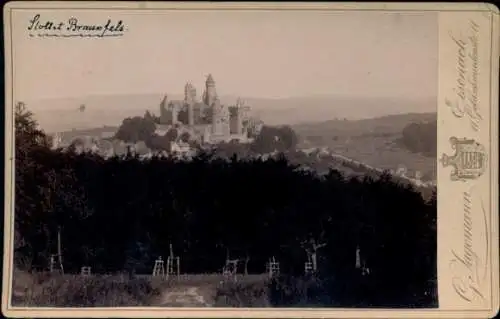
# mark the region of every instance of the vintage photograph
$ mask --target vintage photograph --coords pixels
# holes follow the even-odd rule
[[[25,10],[12,11],[12,88],[14,135],[14,212],[10,302],[12,307],[134,307],[297,308],[438,308],[437,255],[437,164],[438,46],[438,12],[425,11],[223,10]]]

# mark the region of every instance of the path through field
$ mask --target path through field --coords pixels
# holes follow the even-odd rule
[[[205,287],[183,286],[179,287],[173,287],[169,288],[162,292],[159,302],[159,306],[170,307],[212,307],[214,303],[213,297],[209,290]]]
[[[233,299],[226,294],[232,295],[231,287],[249,287],[256,284],[261,286],[265,286],[268,278],[268,274],[240,275],[236,277],[236,281],[229,281],[220,274],[191,274],[175,278],[171,278],[170,281],[161,283],[158,287],[160,290],[160,296],[154,299],[153,305],[163,307],[214,307],[224,305],[229,301],[225,298]]]

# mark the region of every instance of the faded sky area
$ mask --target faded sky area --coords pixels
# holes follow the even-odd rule
[[[31,100],[105,94],[182,93],[185,82],[190,80],[197,88],[200,95],[207,74],[212,72],[220,94],[251,97],[276,98],[317,95],[321,94],[366,97],[425,98],[437,96],[438,21],[436,13],[327,12],[299,11],[145,11],[25,11],[13,12],[14,95],[16,100]],[[77,17],[82,24],[103,23],[108,19],[123,20],[129,30],[121,38],[37,38],[28,36],[28,21],[37,13],[41,13],[41,20],[67,21],[69,17]]]

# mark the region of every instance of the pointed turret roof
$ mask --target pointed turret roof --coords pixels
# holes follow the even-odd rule
[[[168,99],[168,96],[166,95],[165,94],[161,102],[163,104],[167,103]]]
[[[213,83],[215,82],[211,74],[209,74],[206,81],[208,83]]]

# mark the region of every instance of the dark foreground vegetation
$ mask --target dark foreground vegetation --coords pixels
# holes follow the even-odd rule
[[[226,304],[244,306],[258,296],[265,296],[270,306],[437,307],[436,268],[436,197],[426,200],[410,186],[395,183],[389,174],[377,179],[348,179],[335,170],[324,176],[297,169],[284,158],[263,160],[247,160],[234,157],[230,161],[203,154],[188,162],[169,158],[153,158],[144,162],[135,157],[104,159],[96,155],[49,150],[44,133],[39,131],[29,112],[20,107],[16,110],[16,142],[15,261],[18,269],[32,272],[47,270],[49,255],[57,252],[57,233],[61,231],[63,259],[66,273],[78,273],[81,266],[91,266],[94,273],[111,273],[127,270],[137,273],[151,273],[154,261],[159,256],[167,257],[171,243],[176,255],[180,255],[182,273],[220,273],[226,257],[246,260],[243,272],[259,274],[265,272],[265,263],[273,256],[279,261],[283,276],[270,282],[263,281],[246,288],[237,285],[224,292],[230,296],[243,295]],[[156,291],[146,281],[125,283],[121,286],[104,280],[82,284],[87,289],[94,284],[95,292],[85,292],[89,302],[66,301],[65,305],[102,305],[111,291],[123,291],[139,305],[148,302],[130,291]],[[304,263],[307,259],[307,252],[318,253],[318,272],[312,277],[304,276]],[[370,274],[363,275],[357,266],[356,251],[359,246],[361,262]],[[70,295],[80,289],[69,285],[65,291]]]

